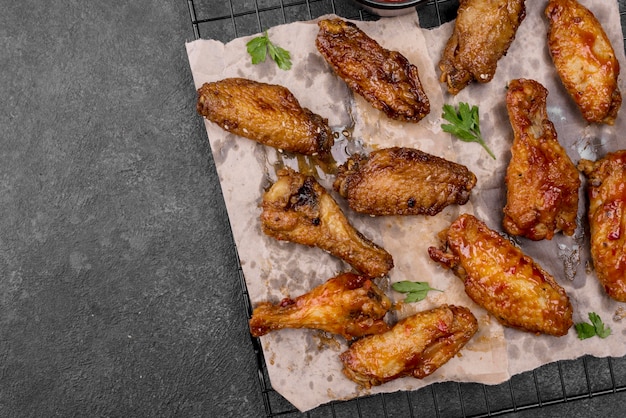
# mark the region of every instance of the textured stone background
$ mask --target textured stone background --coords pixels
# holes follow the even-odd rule
[[[218,181],[203,125],[195,110],[195,92],[183,43],[194,38],[186,2],[57,0],[48,2],[1,0],[0,7],[0,416],[227,416],[258,416],[264,413],[237,272],[236,256]]]
[[[257,378],[256,362],[248,332],[234,249],[224,205],[202,122],[195,112],[195,93],[183,44],[193,38],[186,1],[160,1],[0,0],[0,306],[0,417],[97,416],[255,417],[265,413]],[[515,414],[519,416],[623,416],[624,392]]]

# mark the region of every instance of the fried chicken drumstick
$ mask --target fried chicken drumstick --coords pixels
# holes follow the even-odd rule
[[[331,279],[307,293],[294,299],[285,298],[277,305],[265,302],[256,306],[249,322],[251,333],[255,338],[273,331],[286,328],[301,328],[316,329],[340,335],[349,340],[371,334],[376,334],[387,331],[389,327],[383,319],[387,312],[391,307],[391,301],[372,281],[364,276],[351,273],[343,273]]]
[[[567,334],[572,324],[572,306],[564,289],[556,282],[554,278],[512,244],[472,215],[462,214],[447,230],[447,251],[431,246],[428,251],[431,259],[450,269],[464,281],[466,292],[471,299],[497,318],[504,325],[531,332],[560,336]]]
[[[386,333],[368,336],[354,342],[349,349],[340,355],[340,359],[344,365],[343,372],[348,378],[366,388],[384,383],[400,377],[409,376],[421,379],[431,374],[458,353],[461,349],[477,331],[478,327],[476,319],[468,308],[452,305],[445,305],[428,311],[423,311],[399,321],[391,330]]]
[[[496,72],[497,62],[505,55],[514,39],[518,28],[525,17],[526,12],[524,0],[460,0],[454,30],[446,45],[439,63],[439,67],[441,71],[440,81],[447,84],[448,92],[454,95],[458,93],[473,81],[484,83],[491,81]]]
[[[242,78],[227,78],[216,82],[206,83],[198,90],[197,112],[229,132],[283,150],[308,155],[317,155],[323,159],[327,158],[334,143],[333,133],[328,125],[327,120],[305,108],[301,107],[297,99],[286,87],[264,83]]]
[[[355,24],[339,19],[326,19],[318,22],[319,30],[316,42],[317,49],[330,65],[338,76],[344,80],[350,89],[364,97],[373,107],[384,112],[391,119],[409,122],[418,122],[430,112],[430,103],[422,87],[417,67],[409,62],[401,53],[385,49],[362,31]]]
[[[504,208],[503,227],[509,234],[523,236],[532,240],[551,239],[557,231],[561,230],[567,235],[571,235],[575,232],[578,207],[580,180],[576,167],[558,141],[554,126],[547,116],[546,103],[548,92],[541,84],[533,80],[517,79],[509,82],[506,98],[507,107],[511,124],[514,132],[514,141],[511,149],[512,157],[506,171],[507,202]]]
[[[598,161],[581,160],[578,165],[579,169],[588,177],[587,189],[589,198],[589,206],[588,217],[590,225],[591,239],[591,254],[596,275],[609,297],[621,302],[626,302],[626,149],[608,154]]]
[[[389,253],[366,238],[351,225],[334,199],[312,176],[307,176],[285,167],[278,172],[278,179],[263,196],[261,220],[263,232],[279,240],[284,240],[320,248],[345,261],[359,272],[370,277],[378,277],[386,275],[393,266],[393,259]]]
[[[545,13],[549,21],[548,44],[550,53],[557,71],[567,91],[579,108],[585,120],[590,123],[604,123],[613,125],[622,101],[618,83],[620,67],[611,44],[601,25],[592,12],[575,0],[551,0],[545,9]]]
[[[428,154],[416,149],[395,147],[373,151],[367,156],[356,154],[349,158],[339,169],[333,186],[348,202],[350,207],[357,212],[375,215],[414,215],[421,214],[434,215],[450,204],[465,204],[469,199],[471,189],[476,185],[476,177],[465,166]]]

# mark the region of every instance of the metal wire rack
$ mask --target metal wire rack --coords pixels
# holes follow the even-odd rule
[[[508,382],[493,386],[479,384],[450,382],[434,384],[416,391],[382,394],[326,404],[304,414],[298,411],[280,395],[272,389],[260,343],[257,339],[251,338],[257,360],[260,389],[262,393],[267,417],[315,417],[319,416],[346,417],[412,417],[417,416],[440,417],[489,417],[583,399],[626,391],[626,358],[598,358],[587,356],[574,360],[551,363],[528,372],[513,376]],[[336,0],[187,0],[194,39],[209,38],[227,42],[238,37],[257,33],[276,25],[311,19],[331,13],[350,19],[361,20],[375,20],[379,18],[348,1]],[[459,0],[432,0],[417,8],[421,26],[425,28],[435,27],[455,19]],[[243,273],[240,267],[239,276],[244,298],[244,306],[249,317],[252,310]],[[622,28],[626,27],[626,0],[618,0]]]

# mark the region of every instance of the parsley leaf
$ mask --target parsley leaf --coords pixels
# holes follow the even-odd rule
[[[289,70],[292,66],[290,52],[272,43],[269,38],[267,30],[262,35],[254,38],[247,42],[246,47],[248,52],[252,59],[252,64],[258,64],[265,61],[268,53],[271,59],[275,61],[279,68],[285,70]]]
[[[442,291],[437,289],[431,288],[427,282],[421,282],[401,281],[392,284],[392,288],[396,291],[402,293],[406,293],[407,295],[404,301],[406,303],[416,302],[425,299],[428,292],[432,290],[435,291]]]
[[[611,333],[611,329],[604,324],[599,316],[595,312],[591,312],[588,314],[591,324],[589,323],[583,322],[575,324],[575,328],[577,332],[579,340],[590,338],[596,335],[601,338],[607,338]]]
[[[590,312],[592,313],[589,313],[589,318],[593,325],[595,329],[596,333],[600,338],[604,338],[608,337],[611,333],[611,331],[610,327],[606,327],[599,316],[594,312]]]
[[[577,332],[578,336],[578,338],[582,340],[585,339],[590,338],[596,335],[595,327],[591,324],[584,322],[579,323],[575,324],[575,328]]]
[[[290,53],[286,50],[280,47],[275,45],[270,42],[268,45],[270,56],[277,64],[280,69],[286,70],[290,69],[292,64],[290,58]]]
[[[477,106],[471,106],[463,102],[459,102],[458,111],[452,105],[444,104],[442,118],[451,123],[441,125],[444,132],[451,133],[460,139],[465,142],[477,142],[486,150],[491,157],[495,160],[496,158],[492,151],[488,148],[482,137],[480,130],[479,112]]]
[[[252,59],[252,64],[257,64],[261,62],[264,62],[266,58],[268,37],[264,36],[259,36],[251,40],[246,44],[247,52],[251,55]]]

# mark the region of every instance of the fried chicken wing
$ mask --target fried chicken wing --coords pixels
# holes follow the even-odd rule
[[[391,307],[391,301],[375,283],[364,276],[351,273],[343,273],[331,279],[307,293],[293,299],[285,298],[277,305],[265,302],[256,306],[249,322],[251,334],[256,337],[267,334],[272,331],[287,328],[303,328],[316,329],[340,335],[349,340],[371,334],[376,334],[387,331],[389,327],[383,319],[387,312]]]
[[[283,86],[263,83],[243,78],[227,78],[216,82],[206,83],[198,89],[197,112],[229,132],[283,150],[308,155],[319,155],[322,159],[327,158],[334,143],[334,137],[326,119],[301,106],[293,94]]]
[[[517,79],[509,82],[506,99],[509,116],[514,133],[514,140],[511,150],[512,156],[506,172],[507,202],[504,208],[503,227],[509,234],[524,236],[532,240],[551,239],[557,231],[561,230],[567,235],[571,235],[575,232],[578,207],[580,180],[576,167],[558,141],[554,126],[547,116],[546,103],[548,92],[541,84],[533,80]]]
[[[261,220],[264,233],[279,240],[284,240],[320,248],[345,261],[357,271],[370,277],[378,277],[386,275],[393,266],[392,256],[385,250],[366,238],[351,225],[331,195],[311,176],[307,176],[285,167],[278,172],[278,179],[263,196]]]
[[[400,377],[409,376],[421,379],[431,374],[457,354],[478,329],[477,320],[469,309],[460,306],[445,305],[428,311],[423,311],[399,321],[392,329],[385,333],[365,337],[353,343],[348,350],[339,355],[344,366],[343,371],[348,378],[366,388],[384,383]]]
[[[572,324],[572,306],[564,289],[545,271],[533,260],[501,236],[472,215],[464,214],[452,223],[447,232],[447,251],[431,246],[428,251],[431,259],[450,269],[464,281],[466,293],[470,298],[497,318],[503,325],[517,328],[526,331],[561,336],[567,334]]]
[[[391,119],[409,122],[418,122],[430,112],[430,102],[422,87],[417,67],[409,62],[401,53],[385,49],[362,31],[355,24],[339,19],[327,19],[317,22],[320,28],[316,41],[317,48],[339,77],[343,79],[350,89],[364,97],[373,107],[384,112]]]
[[[581,160],[578,165],[579,169],[588,177],[587,189],[589,198],[589,206],[588,217],[590,225],[591,239],[591,245],[590,249],[595,271],[598,279],[610,297],[621,302],[626,302],[626,149],[608,154],[598,161]]]
[[[460,0],[453,32],[446,45],[439,63],[439,68],[441,72],[440,81],[447,84],[448,92],[454,95],[458,93],[473,81],[484,83],[491,81],[496,72],[497,62],[505,55],[514,39],[518,28],[526,14],[525,4],[524,0]]]
[[[450,204],[465,204],[469,200],[470,192],[476,183],[476,176],[464,166],[423,152],[417,149],[395,147],[373,151],[369,156],[357,154],[349,158],[339,169],[333,186],[348,202],[350,207],[357,212],[375,215],[412,215],[421,214],[434,215]]]
[[[613,124],[622,101],[618,83],[620,67],[611,44],[601,25],[592,12],[575,0],[551,0],[545,9],[545,13],[549,21],[548,46],[556,69],[566,89],[579,108],[585,120],[591,123],[600,123]]]

